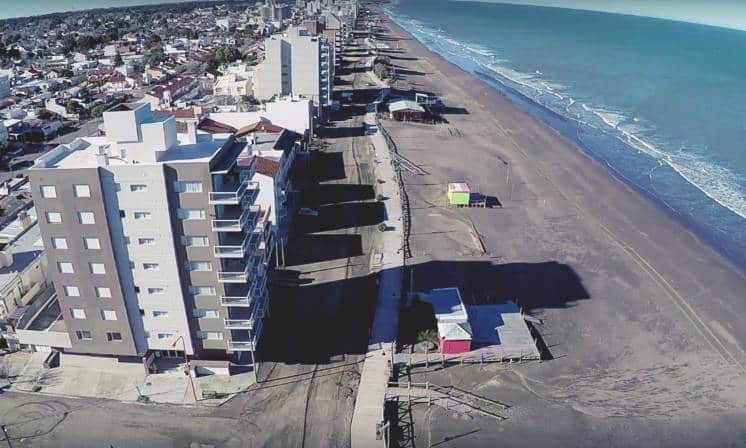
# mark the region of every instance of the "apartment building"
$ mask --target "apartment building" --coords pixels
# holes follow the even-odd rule
[[[328,43],[323,36],[311,36],[306,29],[291,28],[285,33],[271,36],[264,40],[265,58],[255,69],[253,94],[259,101],[265,101],[286,96],[300,97],[310,99],[317,108],[315,116],[323,115],[323,110],[331,104],[331,95],[334,76],[334,47]]]
[[[42,235],[47,249],[49,269],[71,344],[70,352],[122,356],[144,356],[185,351],[195,359],[249,362],[261,335],[262,318],[267,307],[266,268],[269,257],[271,233],[267,210],[255,203],[259,190],[254,178],[256,161],[245,153],[247,143],[230,135],[197,134],[196,122],[190,123],[185,134],[178,134],[174,116],[154,115],[148,103],[121,105],[104,113],[105,136],[83,138],[58,147],[38,159],[29,172]]]
[[[11,93],[10,76],[9,72],[5,71],[0,71],[0,100],[4,99],[10,96]]]

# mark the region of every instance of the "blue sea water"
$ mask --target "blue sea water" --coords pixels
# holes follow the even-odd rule
[[[385,7],[388,15],[430,49],[499,90],[577,143],[618,177],[659,204],[742,267],[746,267],[746,32],[702,25],[633,16],[544,7],[443,0],[399,0]]]

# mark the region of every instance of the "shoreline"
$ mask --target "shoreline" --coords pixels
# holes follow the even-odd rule
[[[548,361],[502,370],[477,371],[462,367],[425,375],[418,379],[470,389],[475,388],[488,397],[512,404],[525,418],[502,422],[498,431],[481,426],[480,446],[525,446],[528,433],[535,442],[579,446],[593,440],[622,440],[621,446],[660,445],[685,446],[694,440],[727,444],[740,437],[722,422],[735,418],[732,409],[746,409],[746,328],[739,321],[746,312],[746,277],[739,267],[661,207],[617,177],[573,141],[508,98],[505,94],[429,49],[373,5],[380,20],[381,41],[390,47],[384,51],[401,76],[394,87],[434,93],[444,99],[446,123],[431,125],[381,120],[381,125],[395,142],[401,155],[425,171],[424,175],[402,172],[411,216],[410,246],[414,256],[405,262],[413,272],[414,291],[458,286],[465,300],[517,300],[526,311],[545,322],[537,330],[550,354]],[[454,208],[445,205],[445,184],[456,180],[468,182],[475,191],[498,198],[500,209]],[[469,431],[471,426],[444,416],[431,423],[436,438]],[[537,430],[535,422],[545,419],[548,402],[553,420]],[[531,388],[511,376],[514,371],[531,380]],[[630,441],[629,433],[644,434]]]
[[[604,169],[609,175],[647,200],[726,259],[742,273],[746,275],[746,242],[743,238],[743,231],[746,227],[746,218],[690,179],[674,165],[657,158],[617,135],[572,116],[567,116],[532,98],[513,85],[520,83],[486,67],[472,71],[449,59],[418,38],[414,33],[404,30],[396,18],[388,13],[387,6],[379,8],[385,18],[417,42],[433,56],[470,76],[473,80],[487,85],[513,104],[569,141],[582,153]],[[647,185],[648,180],[639,178],[641,172],[656,169],[657,175],[656,182],[664,187],[662,191],[658,191],[655,185]],[[624,135],[653,150],[658,151],[654,146],[634,135],[620,131]],[[611,153],[620,146],[634,156],[620,159]],[[697,208],[698,213],[689,215],[685,211]],[[598,140],[593,143],[587,143],[583,140]],[[636,162],[630,167],[630,158]]]

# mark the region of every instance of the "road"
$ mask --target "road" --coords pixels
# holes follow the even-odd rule
[[[365,97],[331,116],[331,126],[321,130],[318,149],[312,154],[301,205],[318,210],[320,216],[299,218],[297,230],[285,250],[286,265],[281,268],[283,282],[273,290],[272,302],[259,357],[258,384],[219,408],[192,408],[149,404],[143,405],[102,400],[61,398],[29,394],[4,393],[0,399],[0,423],[7,425],[13,447],[259,447],[342,447],[350,445],[350,423],[376,297],[376,278],[369,275],[369,259],[377,243],[377,224],[383,220],[383,205],[376,201],[373,188],[372,162],[368,139],[362,131]],[[339,89],[361,88],[368,82],[358,67],[358,52],[353,49],[346,60],[350,67],[341,71]]]

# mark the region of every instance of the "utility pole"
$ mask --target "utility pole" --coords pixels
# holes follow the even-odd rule
[[[198,402],[196,391],[191,373],[191,371],[186,349],[185,340],[181,334],[177,339],[172,345],[174,348],[180,339],[181,340],[183,349],[184,359],[187,369],[187,374],[195,402],[196,404]]]

